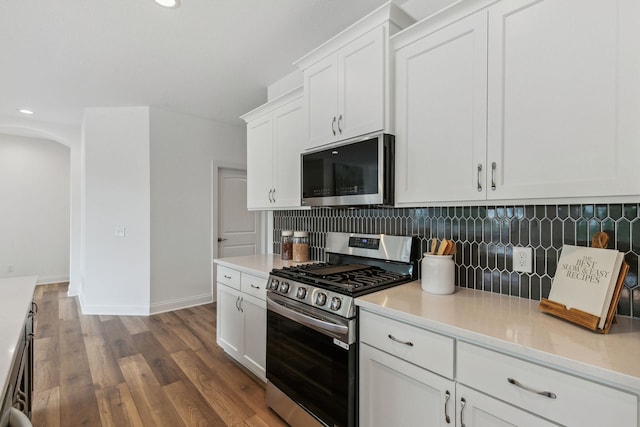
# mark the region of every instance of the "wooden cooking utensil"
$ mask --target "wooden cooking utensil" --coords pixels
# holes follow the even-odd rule
[[[447,250],[448,245],[448,241],[445,239],[443,239],[438,249],[437,255],[444,255],[446,250]]]
[[[608,237],[607,233],[603,232],[598,232],[596,233],[595,233],[592,239],[592,244],[590,245],[594,248],[602,248],[606,249],[608,244],[609,237]]]
[[[453,255],[456,253],[457,249],[457,248],[454,242],[450,240],[448,240],[448,243],[447,250],[445,251],[445,255]]]
[[[430,254],[434,255],[436,254],[437,242],[437,238],[432,238],[430,252]]]

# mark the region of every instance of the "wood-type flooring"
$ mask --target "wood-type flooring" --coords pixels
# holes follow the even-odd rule
[[[34,427],[112,426],[116,427],[137,426],[159,427],[202,426],[287,426],[264,402],[264,385],[227,356],[216,343],[216,313],[215,303],[149,316],[93,316],[80,314],[75,298],[67,296],[68,284],[62,283],[36,287],[35,299],[39,308],[36,318],[35,339],[34,395],[32,419]]]

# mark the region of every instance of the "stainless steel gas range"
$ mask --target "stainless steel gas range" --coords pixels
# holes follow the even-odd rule
[[[267,404],[293,427],[328,426],[353,427],[357,426],[357,314],[354,298],[417,279],[418,241],[410,237],[329,232],[326,241],[326,262],[272,270],[267,286],[267,338],[266,375],[268,380],[266,396]]]

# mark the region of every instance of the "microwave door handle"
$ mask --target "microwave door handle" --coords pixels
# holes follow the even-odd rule
[[[272,311],[301,324],[302,324],[329,336],[334,336],[336,333],[342,336],[347,336],[348,332],[348,327],[343,325],[338,325],[318,319],[290,309],[268,298],[267,299],[267,308]],[[332,334],[326,332],[334,332]]]

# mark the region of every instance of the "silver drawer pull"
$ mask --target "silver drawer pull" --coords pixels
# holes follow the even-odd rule
[[[543,396],[553,399],[556,399],[556,394],[548,391],[539,391],[524,385],[512,378],[507,378],[508,382],[518,387],[530,392]]]
[[[460,427],[466,427],[466,426],[463,420],[463,412],[466,405],[466,399],[463,397],[461,397],[460,400],[461,405],[460,412]]]
[[[253,284],[250,284],[251,287],[255,289],[260,289],[260,287]]]
[[[411,347],[414,345],[412,342],[408,341],[403,341],[396,338],[393,335],[389,334],[388,333],[388,338],[394,341]]]
[[[447,405],[450,399],[451,395],[449,391],[447,390],[446,389],[445,395],[444,410],[445,416],[445,420],[447,424],[450,424],[451,420],[447,410]]]
[[[224,278],[229,279],[233,278],[232,277],[227,275],[224,275]]]

